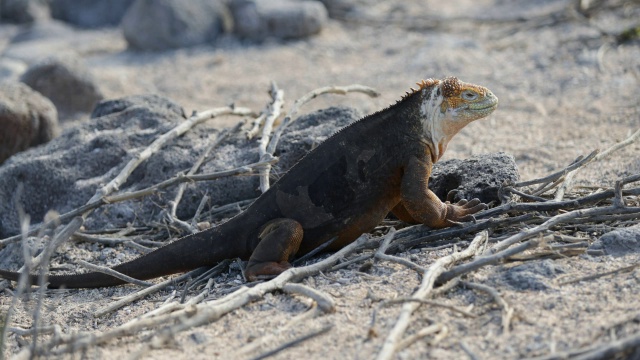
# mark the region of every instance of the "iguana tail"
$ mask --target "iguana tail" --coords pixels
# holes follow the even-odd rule
[[[152,252],[125,263],[116,266],[111,269],[139,280],[145,280],[176,273],[192,270],[203,266],[212,265],[225,259],[237,257],[245,257],[246,248],[243,241],[238,241],[237,234],[232,234],[234,226],[224,226],[230,223],[228,222],[221,226],[190,235],[177,240]],[[83,274],[53,275],[48,277],[48,288],[92,288],[112,286],[127,283],[123,280],[98,272],[91,272]],[[21,273],[4,270],[0,270],[0,277],[14,281],[18,281]],[[28,276],[30,284],[37,284],[38,276],[33,274]]]

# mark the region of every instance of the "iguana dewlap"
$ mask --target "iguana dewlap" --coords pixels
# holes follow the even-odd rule
[[[456,222],[471,220],[473,214],[486,207],[477,199],[450,204],[441,202],[427,186],[433,163],[440,159],[453,136],[468,123],[487,116],[496,109],[499,100],[487,88],[462,82],[453,76],[442,80],[429,79],[418,83],[419,87],[388,108],[368,116],[342,129],[306,155],[245,211],[222,225],[185,237],[129,262],[116,266],[114,270],[139,279],[147,279],[212,265],[224,259],[240,257],[249,260],[245,272],[247,279],[252,280],[265,276],[275,276],[290,267],[289,259],[305,254],[337,236],[328,249],[339,249],[375,227],[392,211],[402,221],[422,224],[434,228],[446,227]],[[85,288],[118,285],[125,281],[100,273],[49,276],[49,287]],[[16,280],[18,273],[0,270],[0,277]],[[31,276],[31,283],[35,283],[35,276]]]

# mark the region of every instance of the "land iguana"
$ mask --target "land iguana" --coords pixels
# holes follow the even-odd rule
[[[488,88],[463,82],[452,76],[442,80],[428,79],[418,83],[419,88],[408,93],[392,106],[363,118],[340,130],[306,155],[243,212],[223,224],[179,239],[134,260],[112,267],[116,271],[138,279],[149,279],[212,265],[229,258],[249,259],[245,271],[247,280],[276,276],[290,267],[290,259],[305,254],[334,238],[327,250],[340,249],[375,227],[391,212],[401,220],[411,223],[421,223],[432,228],[444,228],[458,222],[471,220],[474,213],[486,208],[478,199],[460,201],[454,204],[441,201],[427,186],[433,164],[441,158],[453,136],[466,125],[493,112],[498,104],[498,99]],[[126,281],[101,273],[91,273],[48,276],[48,288],[88,288],[118,285]],[[16,281],[20,273],[0,270],[0,277]],[[36,283],[36,275],[31,275],[31,284]]]

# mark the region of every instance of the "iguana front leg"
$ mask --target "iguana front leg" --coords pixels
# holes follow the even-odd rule
[[[298,251],[303,237],[303,228],[297,221],[286,218],[279,218],[270,221],[262,227],[259,235],[260,241],[254,250],[250,258],[244,273],[248,281],[254,281],[263,278],[276,276],[291,267],[289,261],[290,257]]]
[[[428,180],[431,172],[432,164],[431,160],[421,160],[415,157],[411,157],[405,169],[402,180],[401,189],[401,202],[392,211],[399,219],[411,223],[421,223],[432,228],[442,228],[450,226],[457,222],[469,221],[473,219],[472,215],[481,210],[486,209],[486,205],[482,203],[477,198],[470,201],[462,200],[453,205],[447,201],[443,203],[432,191],[428,189]]]

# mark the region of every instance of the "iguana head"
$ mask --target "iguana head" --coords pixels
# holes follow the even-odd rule
[[[420,113],[424,134],[431,143],[432,147],[432,156],[434,163],[442,156],[451,138],[465,126],[473,121],[487,116],[497,108],[498,99],[488,88],[463,82],[454,77],[448,77],[442,80],[429,79],[417,84],[421,87],[418,91],[420,95]]]

